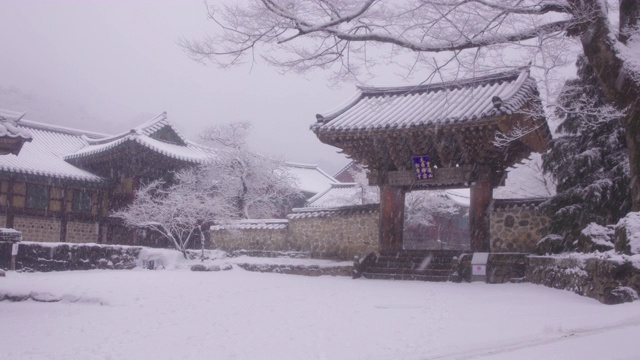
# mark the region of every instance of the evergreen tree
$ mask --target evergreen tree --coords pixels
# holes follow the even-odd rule
[[[543,170],[553,176],[557,182],[557,194],[543,205],[552,214],[550,231],[564,235],[569,241],[574,240],[588,223],[593,222],[603,225],[615,223],[630,210],[629,165],[621,113],[606,101],[604,95],[598,86],[594,71],[582,55],[577,61],[578,79],[567,80],[559,97],[556,113],[562,121],[558,129],[559,137],[553,140],[550,151],[543,156]]]

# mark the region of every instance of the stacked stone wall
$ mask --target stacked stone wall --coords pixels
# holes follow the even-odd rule
[[[22,232],[23,241],[44,242],[60,242],[61,224],[60,220],[34,217],[20,216],[15,216],[14,221],[14,229]]]
[[[322,258],[351,260],[356,255],[361,256],[377,250],[379,242],[378,220],[378,211],[377,204],[351,207],[295,212],[288,216],[288,222],[276,221],[278,225],[270,224],[268,219],[263,224],[259,221],[239,223],[227,226],[214,226],[210,231],[211,247],[227,251],[244,250],[275,251],[298,251],[308,253],[315,258]]]
[[[2,215],[0,215],[0,227],[6,227],[6,216]]]
[[[73,243],[98,243],[98,227],[97,223],[93,222],[86,222],[70,221],[67,223],[66,242]]]
[[[526,280],[532,283],[544,285],[552,288],[569,290],[581,295],[596,299],[605,304],[614,304],[636,300],[640,291],[640,269],[630,258],[629,260],[580,257],[576,258],[568,257],[538,256],[530,256],[526,269]]]
[[[379,231],[378,225],[379,217],[377,209],[373,209],[366,211],[354,211],[350,213],[337,212],[333,214],[328,211],[325,215],[295,218],[290,219],[289,228],[293,250],[310,252],[312,257],[350,260],[356,255],[364,255],[378,250],[379,240]]]
[[[142,249],[141,247],[96,245],[92,244],[71,244],[63,243],[53,244],[31,243],[20,243],[18,254],[16,258],[16,270],[31,271],[40,271],[44,272],[53,271],[104,269],[133,269],[136,265],[136,261]],[[10,263],[11,244],[0,243],[0,268],[7,269]]]
[[[496,206],[491,214],[490,220],[491,232],[491,252],[506,252],[535,253],[537,242],[548,234],[549,218],[534,206],[525,206],[513,205],[515,206],[503,207]]]
[[[273,251],[290,251],[291,247],[288,240],[288,230],[286,227],[281,229],[222,229],[211,232],[212,247],[221,249],[225,251],[248,250]]]

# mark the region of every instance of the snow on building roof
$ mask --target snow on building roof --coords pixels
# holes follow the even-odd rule
[[[18,122],[24,117],[25,113],[19,113],[7,110],[0,109],[0,137],[21,138],[26,141],[31,141],[32,136],[28,130],[24,128],[18,126]]]
[[[0,170],[8,172],[65,179],[95,182],[101,182],[102,178],[68,163],[64,159],[65,154],[76,151],[88,145],[85,140],[87,135],[96,135],[89,133],[84,133],[79,130],[70,130],[66,128],[42,124],[31,121],[23,120],[17,126],[23,131],[28,131],[32,137],[32,141],[25,143],[19,155],[8,155],[0,156]]]
[[[166,111],[146,123],[132,129],[128,132],[123,133],[113,136],[96,139],[85,139],[89,145],[65,156],[66,160],[83,158],[102,153],[114,148],[118,147],[128,142],[134,142],[153,151],[174,159],[194,163],[203,163],[210,159],[214,153],[213,149],[196,144],[185,139],[167,120]],[[178,137],[179,141],[174,143],[156,139],[155,136],[162,128],[169,128],[173,136]]]
[[[362,192],[362,188],[356,183],[333,183],[324,191],[317,194],[307,201],[307,207],[322,208],[328,208],[352,205],[359,205],[363,202],[361,198]]]
[[[378,204],[367,204],[365,205],[345,206],[329,208],[300,208],[292,209],[293,213],[287,215],[287,219],[301,219],[308,218],[327,217],[342,216],[357,213],[367,213],[376,212],[380,209]]]
[[[288,224],[288,219],[249,219],[245,220],[238,220],[223,224],[212,225],[209,229],[213,231],[228,230],[261,230],[265,229],[272,230],[283,229],[287,228]]]
[[[316,194],[327,190],[334,183],[339,183],[336,179],[321,169],[316,165],[303,164],[287,162],[287,171],[296,179],[296,183],[298,187],[302,192]]]
[[[354,97],[346,104],[335,110],[316,115],[318,122],[311,127],[315,131],[345,131],[411,128],[417,126],[462,123],[505,113],[510,115],[520,109],[537,90],[536,81],[529,76],[529,68],[476,78],[436,84],[402,87],[360,87]],[[495,106],[496,101],[502,105]]]

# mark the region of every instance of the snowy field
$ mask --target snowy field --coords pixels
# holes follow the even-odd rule
[[[46,292],[56,295],[70,295],[76,302],[45,303],[32,301],[0,303],[1,359],[412,359],[639,359],[640,351],[637,341],[640,333],[640,302],[611,306],[567,292],[530,284],[508,284],[500,285],[409,282],[287,275],[249,272],[237,268],[223,272],[193,272],[186,270],[85,271],[23,274],[10,273],[0,280],[0,293]]]

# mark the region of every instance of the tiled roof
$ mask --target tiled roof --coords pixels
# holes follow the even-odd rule
[[[214,153],[213,149],[196,144],[185,139],[167,120],[166,113],[162,113],[150,121],[127,132],[113,136],[96,139],[86,139],[88,146],[66,155],[64,158],[68,160],[82,158],[102,153],[119,146],[127,142],[135,142],[142,146],[171,158],[192,163],[203,163],[210,159]],[[157,140],[151,137],[155,132],[168,125],[183,142],[185,144],[175,144]]]
[[[327,190],[331,184],[339,182],[335,178],[321,169],[316,165],[312,165],[287,162],[287,170],[296,180],[298,188],[303,192],[316,194]]]
[[[287,228],[288,224],[288,220],[284,219],[251,219],[247,220],[239,220],[224,224],[214,225],[209,228],[213,231],[226,230],[245,230],[249,229],[254,230],[261,230],[265,229],[272,230],[283,229]]]
[[[519,110],[537,91],[535,80],[529,76],[529,69],[524,69],[477,78],[436,84],[402,87],[377,88],[373,87],[360,87],[358,93],[345,105],[333,111],[316,115],[318,122],[311,127],[315,131],[349,131],[411,128],[417,126],[463,123],[487,117],[503,114],[511,114]],[[496,99],[498,106],[494,105]]]
[[[365,205],[345,206],[330,208],[303,208],[293,209],[293,213],[287,215],[287,219],[301,219],[308,218],[329,217],[342,216],[360,213],[370,213],[379,211],[379,204],[367,204]]]
[[[335,184],[331,184],[329,188],[307,200],[307,206],[317,208],[328,208],[352,205],[361,205],[361,197],[362,189],[357,183],[339,183]]]
[[[67,153],[76,151],[87,145],[85,138],[97,134],[48,125],[26,120],[21,120],[18,126],[23,131],[28,131],[32,136],[32,141],[25,143],[19,155],[8,155],[0,156],[0,170],[9,172],[57,178],[96,182],[103,181],[100,177],[67,163],[63,157]]]
[[[119,138],[113,138],[107,142],[89,143],[89,145],[64,157],[66,159],[74,159],[81,158],[97,154],[102,153],[130,141],[135,142],[145,147],[168,157],[188,162],[197,163],[206,162],[213,154],[212,150],[189,142],[186,146],[172,144],[156,140],[148,136],[135,133],[131,133]]]

